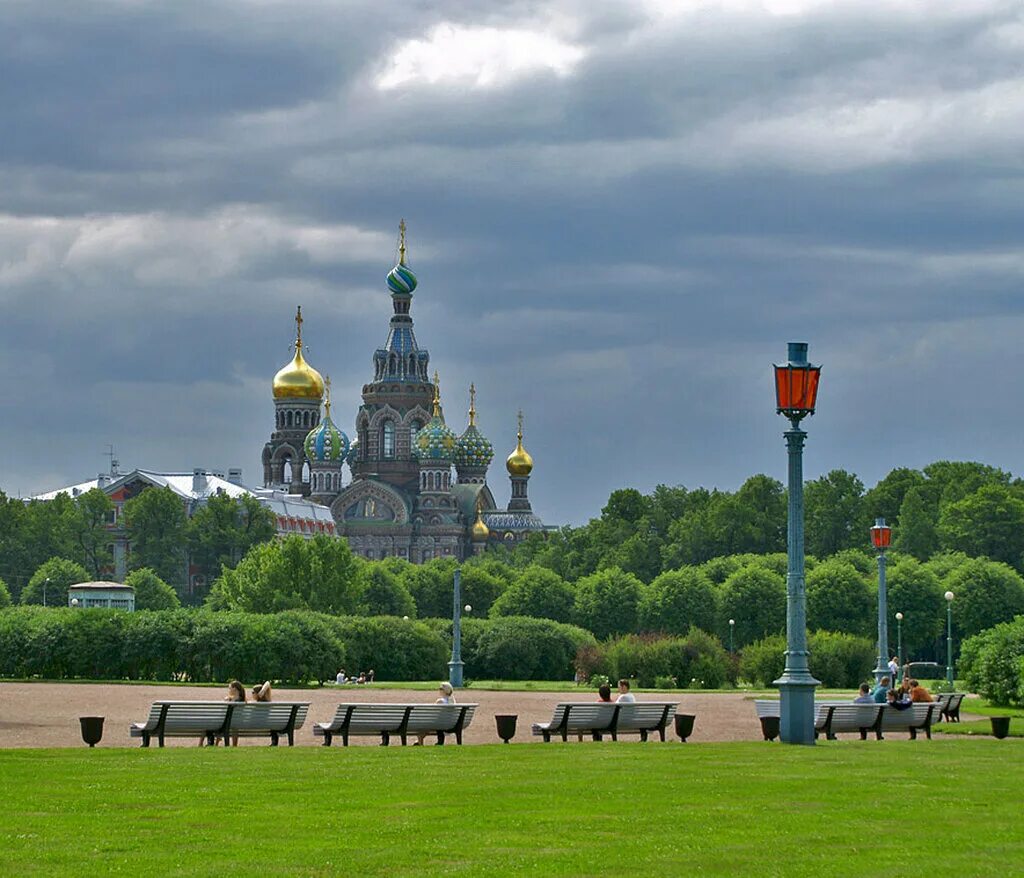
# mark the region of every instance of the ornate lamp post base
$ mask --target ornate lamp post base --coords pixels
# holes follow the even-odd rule
[[[463,685],[463,677],[464,663],[461,661],[451,661],[448,663],[449,673],[449,683],[454,688],[461,688]]]
[[[815,688],[819,685],[818,681],[808,674],[804,677],[790,676],[785,675],[774,683],[780,690],[780,738],[783,743],[811,745],[815,743],[814,732],[815,696]]]

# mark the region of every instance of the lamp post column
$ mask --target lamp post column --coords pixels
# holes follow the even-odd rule
[[[731,618],[728,620],[729,630],[729,652],[732,653],[734,652],[734,634],[735,620]]]
[[[903,680],[903,676],[904,660],[902,644],[902,621],[904,617],[902,612],[897,612],[895,617],[897,621],[898,631],[898,641],[897,652],[899,667],[897,677],[897,682],[902,684]]]
[[[454,688],[461,688],[463,684],[463,672],[464,664],[461,658],[461,571],[457,568],[454,574],[453,633],[452,657],[448,664],[449,670],[449,683]]]
[[[954,682],[952,648],[952,602],[954,598],[954,593],[948,590],[944,596],[947,603],[947,658],[946,677],[950,690],[953,690]]]
[[[806,433],[799,428],[799,419],[791,419],[792,429],[785,433],[788,451],[788,485],[789,497],[788,520],[787,623],[787,644],[784,674],[775,683],[780,691],[780,738],[782,742],[796,744],[814,744],[814,691],[819,682],[809,672],[806,621],[806,596],[804,572],[804,520],[802,454]]]
[[[882,678],[889,675],[888,663],[889,659],[887,622],[888,618],[886,582],[886,565],[885,544],[880,540],[876,540],[878,552],[877,558],[878,576],[878,651],[877,664],[874,670],[876,685],[881,683]],[[887,531],[884,518],[877,518],[875,527],[876,531]]]

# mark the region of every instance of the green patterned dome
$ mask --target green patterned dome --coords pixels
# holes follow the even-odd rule
[[[455,433],[446,426],[441,408],[438,376],[435,371],[434,386],[433,416],[430,421],[416,433],[412,441],[412,453],[419,461],[452,461],[455,455],[458,438]]]
[[[349,441],[347,436],[335,426],[328,413],[316,428],[309,432],[304,442],[304,448],[307,459],[312,462],[334,462],[339,464],[343,462],[349,450]]]
[[[494,450],[492,444],[478,429],[475,424],[471,424],[458,440],[454,461],[457,466],[481,467],[486,468],[494,458]]]

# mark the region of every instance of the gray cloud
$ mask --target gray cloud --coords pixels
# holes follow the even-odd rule
[[[893,466],[972,456],[1014,470],[1021,426],[1011,403],[1022,308],[1020,125],[1024,119],[1024,18],[1016,1],[963,4],[721,0],[717,3],[449,2],[388,8],[376,3],[125,2],[0,5],[0,98],[6,111],[0,158],[0,367],[10,379],[0,426],[0,486],[10,492],[42,490],[98,471],[107,442],[117,444],[123,464],[170,468],[242,465],[252,479],[271,422],[269,379],[286,360],[294,304],[303,303],[311,361],[334,378],[337,420],[350,423],[391,312],[382,278],[393,262],[397,218],[409,221],[412,262],[422,281],[413,305],[418,337],[441,372],[448,420],[461,429],[469,381],[478,385],[482,427],[500,450],[512,450],[517,407],[527,412],[527,444],[538,463],[530,494],[548,521],[579,521],[596,512],[613,487],[666,482],[734,487],[756,470],[784,476],[782,425],[774,415],[769,369],[789,339],[806,338],[825,367],[819,415],[809,423],[808,473],[846,466],[871,483]],[[491,477],[500,497],[507,489],[500,463]]]

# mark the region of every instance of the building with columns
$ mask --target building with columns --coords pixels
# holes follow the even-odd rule
[[[386,342],[372,354],[373,379],[362,387],[362,402],[355,415],[353,442],[331,421],[329,384],[303,357],[301,308],[297,311],[295,351],[292,360],[276,374],[272,387],[276,423],[263,452],[264,486],[308,497],[329,507],[338,533],[346,537],[355,553],[367,558],[400,557],[416,563],[439,557],[466,558],[497,542],[510,544],[547,528],[529,505],[528,484],[534,463],[524,447],[521,412],[516,447],[505,462],[511,483],[511,498],[506,509],[499,509],[486,478],[495,450],[477,426],[476,389],[471,385],[467,428],[459,435],[447,425],[443,411],[439,375],[429,376],[429,352],[417,344],[410,307],[419,281],[408,264],[404,220],[400,225],[398,262],[386,277],[393,307]]]

